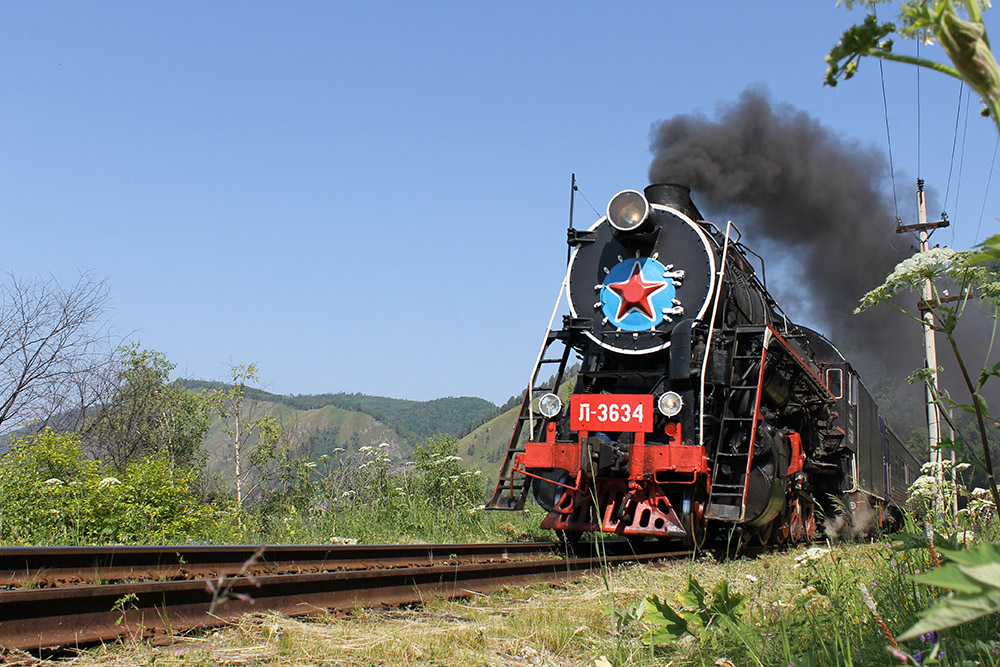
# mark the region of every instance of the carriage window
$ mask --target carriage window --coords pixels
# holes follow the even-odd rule
[[[842,369],[836,368],[827,369],[827,385],[828,389],[834,398],[840,399],[843,395]]]
[[[849,401],[850,405],[857,405],[858,381],[858,377],[855,375],[850,375],[850,384]]]

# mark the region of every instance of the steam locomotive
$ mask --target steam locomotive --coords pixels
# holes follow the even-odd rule
[[[625,190],[612,197],[605,214],[587,230],[568,229],[570,257],[566,276],[529,384],[488,509],[523,509],[529,492],[548,513],[541,525],[571,537],[592,530],[630,537],[682,538],[690,547],[700,547],[711,533],[734,527],[760,543],[810,541],[817,533],[818,518],[851,508],[856,524],[867,514],[875,524],[893,521],[921,465],[889,428],[855,370],[832,343],[816,331],[791,323],[756,275],[748,250],[732,222],[723,229],[702,217],[684,185],[656,184],[639,191]],[[568,398],[563,376],[577,359],[580,367]],[[569,306],[561,327],[553,327],[564,294]]]

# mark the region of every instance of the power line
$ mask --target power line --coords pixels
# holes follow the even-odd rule
[[[980,214],[975,237],[977,245],[980,241],[979,237],[982,221],[984,214],[989,192],[994,169],[996,162],[998,148],[1000,148],[1000,135],[998,135],[994,150],[984,194],[983,203]]]
[[[897,225],[901,220],[898,208],[898,199],[896,191],[894,168],[888,112],[884,72],[882,59],[878,59],[880,74],[886,132],[891,181],[893,194],[893,201],[896,221]]]
[[[960,84],[956,116],[955,126],[953,134],[953,143],[949,165],[949,171],[947,180],[946,193],[944,199],[943,208],[947,209],[952,177],[954,168],[955,153],[956,149],[959,125],[961,116],[962,102],[962,97],[964,90],[964,80]]]
[[[967,144],[967,135],[970,105],[969,101],[970,91],[966,88],[965,118],[963,128],[963,132],[962,147],[959,158],[959,165],[957,177],[955,206],[953,216],[957,221],[958,217],[960,198],[960,189],[962,184],[962,180],[964,168],[964,157]]]

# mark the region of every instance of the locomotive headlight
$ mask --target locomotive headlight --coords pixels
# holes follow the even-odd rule
[[[680,395],[672,391],[668,391],[661,395],[657,402],[657,408],[662,414],[669,418],[676,416],[681,410],[683,406],[683,401]]]
[[[552,393],[547,393],[538,398],[538,410],[545,418],[552,418],[559,414],[562,408],[562,401],[558,396]]]
[[[625,190],[615,195],[608,204],[607,213],[608,220],[612,226],[621,231],[632,231],[638,228],[648,217],[650,210],[650,206],[643,194],[635,190]]]

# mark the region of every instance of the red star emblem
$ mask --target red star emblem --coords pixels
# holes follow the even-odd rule
[[[619,321],[633,309],[637,310],[651,320],[655,319],[651,296],[666,286],[665,282],[644,282],[641,270],[641,264],[637,261],[628,280],[618,283],[610,283],[607,287],[620,297],[621,301],[616,318]]]

